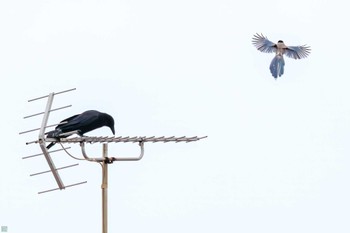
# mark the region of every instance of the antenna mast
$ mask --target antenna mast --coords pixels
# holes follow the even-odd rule
[[[186,143],[198,141],[207,137],[208,136],[199,137],[195,136],[191,137],[181,136],[183,137],[174,137],[176,136],[167,137],[163,136],[159,137],[153,136],[149,137],[145,136],[123,137],[122,136],[116,137],[64,137],[59,139],[45,137],[45,132],[46,128],[59,125],[60,124],[64,124],[64,122],[52,125],[47,125],[50,113],[50,112],[63,109],[72,106],[70,105],[54,109],[52,107],[53,99],[55,95],[75,90],[75,88],[55,93],[51,93],[48,95],[29,100],[28,102],[35,101],[40,99],[47,98],[47,104],[44,112],[38,113],[24,117],[24,119],[35,116],[44,115],[42,120],[41,127],[21,132],[20,134],[28,133],[39,130],[39,136],[37,140],[31,141],[26,143],[27,145],[32,144],[39,144],[42,153],[23,157],[23,159],[33,158],[37,156],[44,155],[47,162],[51,170],[30,174],[33,176],[51,172],[53,175],[58,186],[59,187],[39,192],[40,194],[57,190],[61,190],[70,187],[86,183],[86,181],[64,186],[62,181],[58,172],[58,170],[77,166],[79,164],[73,164],[58,168],[57,169],[49,153],[64,151],[69,155],[75,159],[89,161],[98,163],[102,165],[102,182],[101,186],[102,192],[102,233],[107,233],[108,228],[107,219],[108,219],[107,212],[108,207],[107,204],[108,172],[108,165],[116,161],[138,161],[142,159],[144,155],[144,144],[148,142],[156,143],[161,142],[165,143],[172,142],[178,143],[181,142],[186,142]],[[122,143],[137,143],[140,148],[140,154],[135,157],[108,157],[108,143]],[[102,157],[93,158],[88,156],[85,149],[85,143],[103,143],[103,148]],[[80,143],[82,158],[71,156],[67,150],[71,147],[64,147],[65,143],[74,144]],[[62,148],[63,149],[53,150],[49,152],[45,145],[50,142],[56,142],[61,144]],[[73,131],[60,135],[69,136],[74,134],[78,131]]]

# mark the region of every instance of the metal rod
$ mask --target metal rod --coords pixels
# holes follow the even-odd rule
[[[26,159],[39,156],[42,155],[43,155],[43,153],[40,153],[36,154],[28,156],[22,157],[22,159]],[[50,151],[50,153],[52,153],[64,150],[70,149],[72,147],[67,147],[63,149],[58,149]]]
[[[42,122],[41,128],[39,132],[39,141],[40,147],[44,155],[56,181],[60,189],[64,189],[64,186],[62,181],[51,158],[49,153],[46,147],[44,131],[47,124],[49,115],[53,100],[54,94],[55,93],[50,93],[48,99],[46,107],[44,116]]]
[[[102,164],[102,183],[101,187],[102,191],[102,233],[107,233],[108,231],[108,214],[107,207],[108,209],[107,201],[108,195],[107,197],[108,187],[108,164],[109,163],[105,162],[103,163]],[[103,158],[107,159],[108,155],[108,145],[109,144],[105,143],[103,145]]]
[[[25,119],[36,116],[41,115],[47,113],[45,112],[41,112],[39,113],[38,113],[26,116],[23,118]],[[51,112],[59,110],[70,107],[73,105],[68,105],[66,106],[65,106],[54,109],[49,110],[49,112]],[[51,94],[53,94],[52,92]]]
[[[42,128],[37,128],[35,129],[29,130],[21,132],[18,134],[23,134],[39,130]],[[51,127],[56,126],[67,123],[66,121],[64,122],[63,122],[56,124],[48,125],[44,128],[48,128]]]
[[[91,158],[87,156],[85,148],[85,143],[83,142],[80,143],[81,148],[83,157],[88,161],[95,162],[103,162],[124,161],[137,161],[142,159],[144,155],[144,143],[142,140],[139,144],[141,151],[139,156],[137,157],[113,157],[107,158],[107,159],[103,157],[101,158]],[[104,144],[106,144],[105,142]]]
[[[103,158],[91,158],[87,156],[85,149],[85,144],[86,143],[82,142],[80,144],[83,156],[87,161],[98,162],[104,162],[105,160],[105,158],[101,157]]]
[[[74,164],[58,168],[56,168],[56,170],[60,170],[76,166],[80,165],[77,163],[78,164]],[[51,170],[46,170],[48,171],[45,171],[37,173],[30,174],[30,176],[40,175],[43,174],[51,172]]]
[[[79,185],[87,183],[87,181],[83,181],[85,182],[81,182],[65,186],[65,188],[69,188],[70,187]],[[60,188],[55,188],[53,189],[47,190],[39,192],[37,193],[40,194],[45,193],[57,190],[60,190]]]
[[[26,146],[27,145],[35,143],[38,143],[40,141],[36,140],[34,141],[26,142]]]
[[[161,142],[192,142],[207,138],[207,136],[200,137],[194,136],[196,137],[173,137],[175,136],[167,137],[163,137],[165,136],[159,137],[128,137],[130,136],[124,137],[119,136],[117,137],[91,137],[83,136],[85,137],[81,137],[61,138],[60,141],[62,143],[81,143],[79,142],[94,143],[98,142],[101,143],[106,142],[111,143],[109,142],[119,143],[123,142],[124,143],[130,142],[134,143],[139,142],[154,142],[152,143]],[[46,141],[50,141],[49,137]]]
[[[144,142],[139,142],[139,145],[141,149],[141,152],[139,156],[137,157],[129,157],[131,158],[125,157],[113,157],[111,158],[113,162],[114,161],[137,161],[142,159],[144,154]]]
[[[69,89],[64,91],[54,93],[54,95],[61,94],[67,92],[76,90],[76,88],[71,88],[73,89]],[[30,102],[41,99],[48,97],[49,97],[49,95],[45,95],[47,96],[44,96],[28,100],[28,102]]]

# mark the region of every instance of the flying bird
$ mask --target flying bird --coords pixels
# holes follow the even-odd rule
[[[275,57],[271,60],[270,69],[272,76],[276,79],[282,76],[284,72],[284,68],[285,62],[283,56],[284,54],[288,57],[296,59],[306,58],[310,54],[311,48],[305,45],[299,46],[286,46],[282,40],[278,40],[277,44],[272,42],[265,37],[261,34],[255,34],[252,40],[253,45],[260,51],[267,53],[276,53]]]
[[[79,131],[76,133],[80,136],[84,136],[84,134],[88,132],[104,126],[109,127],[115,136],[114,121],[113,117],[105,113],[100,112],[95,110],[89,110],[79,114],[75,115],[61,121],[59,125],[52,131],[47,132],[47,138],[54,138],[58,139],[68,137],[68,135],[62,135],[60,134],[75,131]],[[47,147],[47,149],[51,148],[57,142],[51,142]]]

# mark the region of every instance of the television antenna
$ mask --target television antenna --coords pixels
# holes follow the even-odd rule
[[[23,117],[25,119],[36,116],[43,115],[41,127],[21,132],[18,134],[23,134],[35,131],[39,131],[39,135],[37,140],[26,142],[27,145],[32,144],[39,144],[42,153],[32,155],[23,157],[22,159],[27,159],[42,155],[44,156],[49,166],[50,170],[39,172],[30,175],[33,176],[52,172],[53,175],[58,187],[43,191],[37,193],[40,194],[88,183],[86,181],[65,185],[64,184],[58,172],[60,170],[77,166],[79,164],[72,164],[57,168],[50,154],[56,152],[63,151],[75,159],[99,163],[102,167],[102,183],[101,187],[102,191],[102,232],[107,233],[108,228],[107,221],[108,218],[107,213],[108,206],[107,205],[108,171],[108,165],[116,161],[138,161],[142,159],[144,155],[144,144],[150,142],[154,143],[161,142],[165,143],[172,142],[178,143],[181,142],[186,142],[186,143],[198,141],[208,137],[206,136],[200,137],[196,136],[190,137],[183,136],[179,137],[172,136],[168,137],[163,136],[159,137],[153,136],[136,136],[132,137],[128,136],[110,137],[69,137],[57,139],[55,138],[45,138],[45,130],[50,127],[57,126],[66,122],[50,125],[48,125],[49,116],[51,112],[71,107],[73,105],[68,105],[53,109],[52,106],[54,96],[76,90],[75,88],[53,93],[29,100],[27,101],[30,102],[46,98],[47,98],[47,104],[44,112],[37,113]],[[140,148],[140,154],[136,157],[108,157],[108,143],[137,143]],[[87,143],[102,143],[103,146],[102,157],[89,157],[86,152],[85,145]],[[79,143],[81,149],[82,157],[81,159],[71,155],[68,151],[71,147],[65,147],[64,144],[76,144]],[[48,151],[45,143],[55,142],[61,144],[62,149]],[[77,133],[77,130],[59,135],[62,136],[70,136]]]

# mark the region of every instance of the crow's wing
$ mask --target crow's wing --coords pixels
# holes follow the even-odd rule
[[[277,47],[276,44],[267,39],[267,37],[266,37],[261,34],[261,35],[257,33],[258,34],[255,34],[252,40],[253,45],[254,45],[259,51],[267,53],[271,53],[276,52]]]
[[[101,127],[99,126],[94,126],[99,122],[99,118],[100,114],[98,111],[91,110],[82,113],[77,116],[73,118],[65,124],[63,124],[60,128],[63,132],[67,132],[76,130],[80,130],[83,131],[82,134],[95,128]]]
[[[77,114],[77,115],[72,116],[61,121],[60,122],[55,128],[55,129],[59,129],[62,128],[63,125],[67,124],[67,123],[75,118],[81,114]],[[63,124],[62,125],[63,122],[67,122]]]
[[[285,50],[285,55],[291,58],[298,59],[305,58],[310,54],[311,48],[308,46],[304,45],[302,46],[287,46],[287,48]]]
[[[72,116],[61,121],[60,123],[67,122],[68,122],[75,118],[79,116],[81,114],[77,114],[73,116]]]

